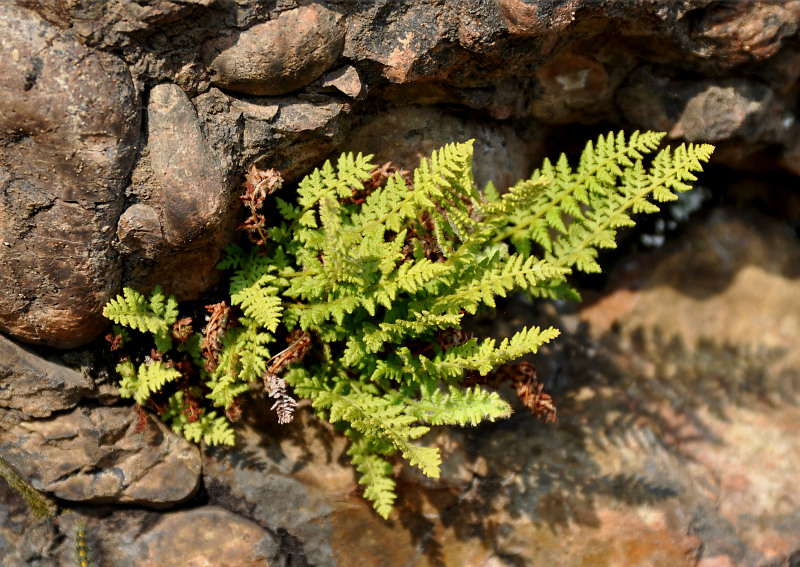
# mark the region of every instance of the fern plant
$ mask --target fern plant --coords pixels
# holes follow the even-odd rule
[[[375,167],[370,156],[344,154],[335,165],[328,161],[300,182],[296,203],[273,197],[282,220],[270,227],[260,209],[267,196],[282,185],[276,171],[250,170],[243,199],[252,213],[243,225],[257,246],[229,246],[218,268],[230,271],[230,302],[209,306],[209,321],[202,333],[188,333],[177,324],[177,307],[157,290],[149,300],[131,290],[108,305],[104,314],[118,324],[153,334],[158,354],[137,367],[129,360],[120,363],[121,394],[144,404],[169,383],[179,384],[159,413],[187,437],[209,443],[233,443],[233,434],[222,412],[234,420],[239,414],[238,399],[253,380],[262,379],[281,422],[291,421],[297,397],[308,398],[317,414],[337,425],[351,441],[348,453],[378,514],[388,518],[396,497],[391,457],[395,452],[433,478],[439,475],[441,460],[438,450],[416,442],[436,424],[472,425],[509,416],[510,404],[491,389],[503,380],[511,381],[530,412],[548,421],[556,418],[551,398],[543,392],[532,365],[509,365],[558,336],[556,328],[526,327],[507,339],[478,341],[459,330],[464,316],[495,305],[495,297],[520,292],[543,298],[580,298],[566,280],[573,271],[598,272],[597,250],[615,247],[616,230],[633,224],[631,214],[657,212],[656,202],[675,200],[709,159],[714,147],[704,144],[661,149],[646,167],[644,158],[658,149],[664,133],[635,133],[630,136],[608,134],[587,145],[575,170],[563,155],[554,165],[549,161],[501,196],[490,186],[478,192],[472,177],[472,141],[444,146],[410,173],[389,166]],[[197,377],[190,385],[185,360],[193,360]],[[280,339],[289,343],[280,353],[267,346]],[[164,356],[177,336],[182,338],[172,358]]]

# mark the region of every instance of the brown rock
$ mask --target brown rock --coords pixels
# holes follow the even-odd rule
[[[89,342],[107,324],[101,313],[103,305],[117,291],[120,275],[115,256],[110,249],[114,225],[122,203],[121,189],[132,164],[139,128],[136,93],[126,68],[115,57],[87,49],[72,38],[28,11],[5,2],[0,9],[0,96],[5,101],[0,110],[0,265],[0,329],[24,341],[66,348]]]
[[[549,32],[561,32],[575,20],[575,9],[586,3],[579,0],[571,0],[565,3],[548,0],[533,1],[529,0],[498,0],[498,6],[511,34],[524,37],[542,35]]]
[[[148,418],[144,432],[136,433],[137,415],[132,407],[98,407],[90,409],[77,409],[45,420],[22,421],[7,413],[0,434],[0,457],[10,465],[35,488],[58,498],[74,502],[95,503],[124,503],[164,509],[193,497],[199,485],[201,464],[198,449],[154,418]]]
[[[322,87],[333,87],[351,98],[358,100],[363,100],[367,95],[367,87],[362,81],[356,68],[351,65],[348,65],[325,74],[322,78]]]
[[[530,112],[539,119],[549,123],[569,122],[577,116],[585,116],[594,111],[602,112],[612,98],[615,87],[604,65],[593,57],[569,52],[560,55],[538,69],[537,76],[543,94],[530,102]]]
[[[339,25],[340,15],[320,4],[315,3],[283,12],[275,19],[254,26],[238,34],[208,41],[203,46],[204,61],[212,75],[212,83],[222,88],[255,95],[277,95],[287,93],[309,84],[333,64],[340,54],[344,39],[344,28]]]
[[[94,385],[92,381],[80,373],[57,362],[43,358],[17,345],[0,335],[0,407],[18,410],[26,416],[38,418],[49,417],[53,412],[72,408],[93,390]]]
[[[800,332],[800,305],[796,300],[800,291],[796,278],[800,261],[800,251],[795,240],[778,228],[770,226],[766,219],[755,214],[743,215],[724,209],[717,209],[704,225],[695,225],[685,239],[692,244],[663,256],[655,269],[649,269],[630,311],[618,322],[627,333],[640,328],[652,333],[657,327],[665,337],[678,336],[690,348],[706,340],[718,345],[730,344],[784,350],[787,363],[800,365],[800,352],[795,348],[796,338]]]
[[[699,13],[700,17],[685,41],[688,47],[698,51],[705,57],[711,56],[729,66],[735,66],[754,61],[762,61],[775,55],[786,39],[794,36],[800,22],[800,3],[796,0],[777,2],[764,2],[708,3],[707,8]]]
[[[784,128],[774,118],[780,119],[779,114],[773,111],[772,93],[766,85],[757,81],[741,78],[714,80],[709,79],[696,82],[684,81],[672,81],[667,77],[655,75],[650,69],[640,69],[629,79],[629,85],[621,89],[617,95],[618,106],[628,120],[645,128],[669,132],[670,137],[699,142],[717,142],[737,136],[754,139]]]
[[[162,84],[152,88],[148,110],[148,159],[140,161],[134,174],[136,191],[142,195],[142,200],[128,208],[121,216],[117,228],[117,235],[126,252],[139,255],[150,262],[137,264],[126,276],[125,286],[148,288],[158,284],[180,300],[196,298],[216,282],[217,275],[214,268],[221,250],[229,241],[236,212],[232,207],[232,195],[218,166],[219,159],[208,145],[191,102],[178,85]]]
[[[136,559],[136,564],[142,567],[228,566],[247,567],[266,567],[279,564],[271,562],[277,550],[273,537],[256,523],[235,515],[224,509],[208,505],[200,509],[170,513],[163,516],[156,526],[138,538],[132,546],[130,555]]]
[[[160,206],[165,243],[174,248],[186,246],[212,231],[219,225],[221,216],[227,211],[229,195],[216,164],[215,157],[208,147],[199,125],[198,119],[190,100],[178,85],[162,84],[151,89],[148,110],[148,146],[153,177],[158,193],[150,198]]]
[[[121,245],[128,250],[142,254],[144,258],[155,259],[160,256],[165,245],[162,225],[157,210],[148,204],[142,203],[136,203],[126,209],[120,217],[117,226],[117,235]]]
[[[475,138],[473,171],[477,186],[482,190],[490,179],[498,189],[504,189],[520,180],[529,176],[533,168],[531,156],[538,148],[529,147],[509,126],[466,120],[429,107],[403,107],[379,115],[354,131],[343,146],[343,150],[375,155],[373,162],[381,164],[387,161],[411,171],[419,165],[421,158],[430,158],[431,152],[451,142],[463,142]]]

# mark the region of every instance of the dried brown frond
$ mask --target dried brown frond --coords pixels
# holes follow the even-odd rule
[[[557,409],[553,403],[551,396],[543,391],[544,385],[538,381],[538,374],[534,365],[527,362],[515,364],[504,364],[484,377],[474,374],[469,376],[462,385],[467,386],[478,384],[484,384],[495,389],[505,382],[509,382],[514,387],[519,398],[532,415],[537,418],[542,418],[544,423],[554,423],[557,415]]]
[[[187,316],[180,319],[175,322],[172,327],[172,335],[179,343],[183,344],[191,335],[193,331],[192,326],[192,318]]]
[[[438,331],[436,337],[440,347],[443,350],[447,350],[456,346],[463,345],[473,338],[472,333],[469,333],[460,328],[447,328]]]
[[[225,411],[226,415],[230,421],[234,422],[238,422],[241,417],[242,413],[240,402],[237,398],[231,404]]]
[[[268,366],[263,378],[268,395],[276,400],[271,409],[277,411],[279,424],[289,424],[293,419],[293,413],[298,403],[286,392],[287,382],[278,376],[289,364],[302,360],[311,344],[309,332],[295,330],[287,337],[288,347],[273,357],[268,362]]]
[[[271,358],[266,372],[278,375],[290,364],[302,360],[311,344],[311,339],[309,333],[304,331],[295,330],[287,337],[288,347]]]
[[[246,231],[251,241],[258,245],[266,243],[266,217],[259,212],[266,196],[281,188],[283,181],[278,171],[274,169],[262,170],[253,165],[246,175],[244,184],[245,192],[239,198],[246,204],[250,211],[248,218],[236,228]]]
[[[297,401],[292,398],[286,391],[287,384],[285,380],[270,372],[267,372],[264,377],[264,381],[268,395],[276,400],[271,409],[276,411],[279,424],[289,424],[293,419],[294,410],[297,405]]]
[[[206,318],[207,322],[201,343],[201,348],[205,362],[205,368],[207,372],[212,372],[216,369],[218,361],[218,357],[222,348],[222,338],[225,332],[230,325],[230,313],[231,309],[224,300],[222,302],[205,306],[209,314]]]
[[[376,166],[370,173],[370,178],[364,181],[362,189],[353,189],[352,196],[342,200],[342,204],[363,204],[367,196],[379,187],[383,185],[388,178],[393,176],[397,173],[399,173],[408,186],[412,186],[412,179],[410,173],[392,165],[392,162],[387,162],[380,166]]]
[[[113,352],[122,348],[123,337],[121,334],[115,335],[112,333],[107,333],[104,338],[110,343],[110,351]]]
[[[200,404],[197,400],[188,390],[184,390],[182,415],[183,414],[187,416],[187,423],[192,423],[198,420],[202,412]]]
[[[141,433],[145,430],[147,423],[147,415],[143,408],[139,404],[135,404],[134,408],[137,416],[137,419],[134,431],[137,434]]]
[[[538,374],[533,364],[525,362],[512,365],[504,365],[498,368],[498,376],[502,375],[504,379],[510,381],[515,388],[519,398],[534,417],[543,419],[544,423],[555,423],[557,411],[549,394],[543,392],[544,385],[538,381]]]

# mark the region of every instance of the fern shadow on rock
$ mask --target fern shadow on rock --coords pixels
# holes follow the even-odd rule
[[[559,340],[542,349],[535,361],[559,409],[557,423],[545,425],[536,421],[520,407],[510,419],[468,431],[466,452],[474,459],[482,457],[491,465],[488,474],[475,474],[472,481],[459,493],[448,500],[400,490],[404,525],[433,559],[446,544],[436,539],[441,530],[423,515],[408,511],[425,507],[418,501],[439,502],[439,522],[460,540],[482,539],[499,555],[524,565],[524,558],[514,557],[508,535],[521,520],[542,537],[542,527],[555,539],[573,530],[599,530],[608,509],[681,509],[687,518],[685,528],[702,540],[705,547],[743,559],[759,556],[742,541],[731,547],[731,535],[740,530],[721,514],[717,503],[695,485],[698,479],[687,472],[697,456],[686,444],[724,445],[715,432],[714,423],[731,419],[733,408],[761,411],[768,415],[773,404],[791,400],[800,383],[800,373],[775,369],[786,353],[780,349],[759,349],[704,341],[690,349],[676,337],[666,338],[660,333],[637,333],[626,343],[615,331],[593,340],[584,325],[556,322],[564,331]],[[548,309],[527,309],[540,324],[547,321]],[[524,305],[508,306],[508,312],[524,313]]]

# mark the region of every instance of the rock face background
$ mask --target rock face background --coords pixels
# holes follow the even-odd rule
[[[18,495],[0,479],[0,555],[8,565],[67,565],[79,525],[99,564],[118,565],[620,565],[779,566],[800,562],[800,524],[797,384],[800,377],[799,224],[800,126],[797,122],[800,69],[800,2],[522,0],[292,1],[183,0],[88,2],[13,0],[0,5],[0,332],[0,438],[0,457],[28,482],[73,511],[54,519],[36,521]],[[286,428],[251,410],[236,451],[199,451],[151,419],[140,433],[134,409],[120,404],[96,338],[105,326],[101,307],[126,284],[145,291],[159,282],[181,299],[199,298],[216,284],[214,265],[238,221],[236,190],[248,166],[276,167],[292,182],[339,150],[363,151],[408,166],[446,142],[476,138],[476,179],[502,187],[528,175],[543,157],[579,151],[587,138],[611,129],[663,129],[671,139],[716,143],[712,169],[701,181],[707,204],[658,251],[638,250],[632,235],[604,281],[589,280],[582,306],[511,304],[481,331],[501,337],[515,326],[553,321],[565,335],[535,361],[559,407],[559,423],[545,427],[519,414],[507,422],[474,430],[442,431],[435,437],[446,456],[443,478],[434,483],[403,469],[399,508],[390,523],[381,521],[360,498],[341,440],[307,414]],[[644,242],[658,242],[685,214],[677,207],[652,225]]]

